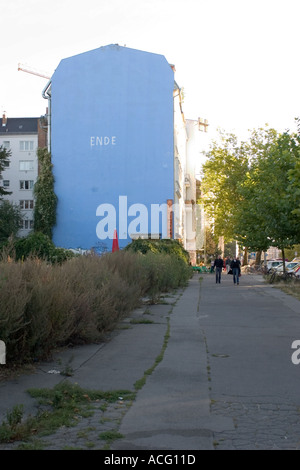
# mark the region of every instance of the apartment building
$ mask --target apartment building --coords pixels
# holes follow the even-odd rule
[[[3,198],[17,205],[21,208],[23,219],[18,235],[22,237],[27,236],[33,228],[34,197],[33,188],[38,176],[38,167],[37,150],[39,146],[46,146],[46,128],[43,128],[40,118],[35,117],[19,118],[9,118],[4,113],[0,121],[0,145],[11,151],[11,156],[7,168],[3,171],[0,183],[6,190],[12,193]]]
[[[127,48],[114,44],[61,60],[53,76],[43,91],[44,98],[48,99],[49,118],[48,147],[51,153],[55,180],[55,192],[58,197],[57,218],[53,239],[55,244],[67,248],[96,249],[99,243],[110,252],[114,230],[117,229],[120,247],[124,247],[134,238],[178,238],[191,254],[192,262],[196,263],[196,252],[203,243],[196,242],[198,212],[196,190],[196,180],[202,153],[205,148],[204,137],[208,124],[205,120],[188,121],[184,116],[181,90],[175,80],[175,66],[168,63],[164,56]]]
[[[169,204],[174,203],[173,104],[174,72],[164,56],[123,47],[113,44],[61,60],[51,79],[51,90],[48,107],[51,111],[51,153],[55,183],[55,192],[58,198],[57,223],[53,231],[53,240],[56,245],[66,248],[97,249],[98,245],[104,246],[110,252],[114,230],[118,229],[119,247],[124,248],[134,237],[168,237],[174,235],[170,233]]]

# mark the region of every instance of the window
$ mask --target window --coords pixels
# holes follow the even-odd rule
[[[3,187],[5,188],[9,188],[10,184],[10,181],[8,180],[3,180]]]
[[[10,141],[3,141],[3,144],[2,144],[5,149],[10,149]]]
[[[34,149],[34,141],[20,141],[20,151],[33,151]]]
[[[20,180],[20,190],[32,190],[34,185],[34,181],[32,180]]]
[[[33,220],[22,220],[20,223],[20,229],[26,229],[24,230],[33,229]]]
[[[26,210],[30,210],[33,209],[33,200],[20,200],[20,209]]]
[[[34,168],[34,164],[33,160],[28,160],[30,161],[20,161],[19,164],[19,170],[22,171],[26,171],[33,170]]]

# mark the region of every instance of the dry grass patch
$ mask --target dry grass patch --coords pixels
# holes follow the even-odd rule
[[[293,281],[286,284],[277,284],[276,287],[280,288],[282,291],[290,295],[291,295],[299,300],[300,300],[300,281]]]

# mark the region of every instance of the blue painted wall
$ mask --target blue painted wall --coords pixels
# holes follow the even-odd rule
[[[51,123],[51,150],[55,181],[55,192],[58,197],[57,220],[53,240],[58,247],[88,249],[105,244],[110,252],[112,243],[113,208],[115,212],[120,248],[132,241],[127,231],[135,225],[137,233],[145,228],[137,223],[140,213],[137,209],[146,207],[148,212],[148,232],[152,232],[150,213],[152,204],[165,204],[168,199],[174,199],[173,139],[173,97],[174,73],[164,56],[113,45],[109,45],[62,60],[59,64],[52,78]],[[160,222],[159,232],[164,231]],[[119,205],[123,208],[119,214]]]

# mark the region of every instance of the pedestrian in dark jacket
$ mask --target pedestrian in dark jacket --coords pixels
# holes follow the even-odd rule
[[[225,262],[226,266],[226,269],[227,273],[228,273],[230,269],[231,260],[228,255]]]
[[[238,257],[237,257],[233,259],[230,265],[231,268],[233,272],[233,280],[234,284],[239,285],[239,279],[240,273],[241,263]]]
[[[214,265],[216,268],[216,283],[220,283],[221,281],[221,275],[223,267],[224,262],[221,256],[220,256],[215,260]]]

